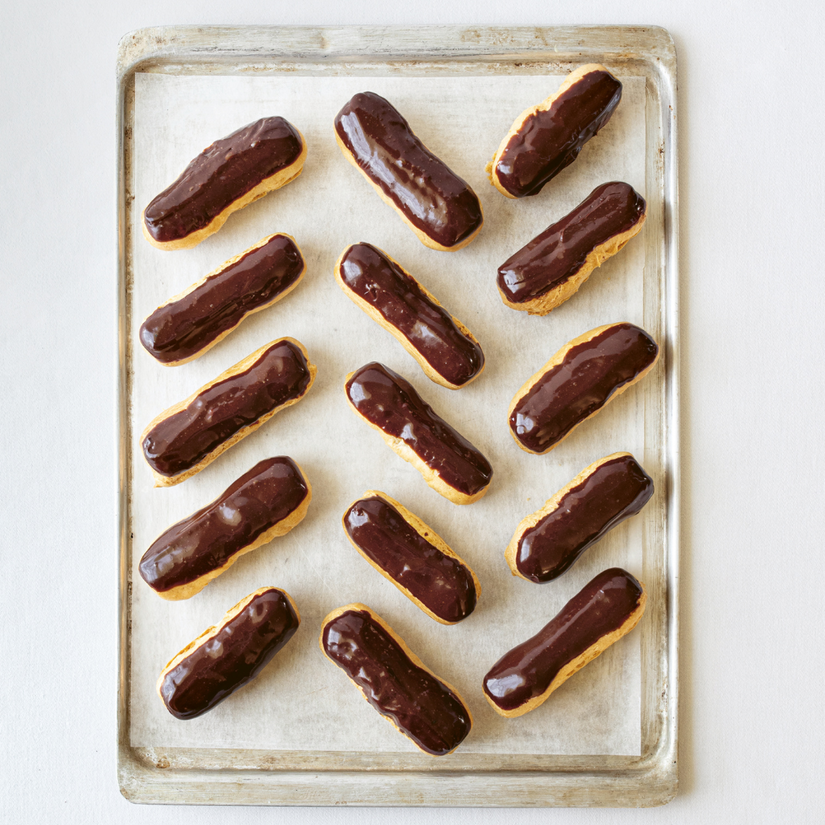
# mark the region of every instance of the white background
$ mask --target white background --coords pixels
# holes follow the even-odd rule
[[[437,819],[456,823],[532,822],[821,822],[823,817],[823,645],[823,471],[823,271],[815,255],[823,238],[825,94],[821,77],[823,13],[820,3],[713,2],[672,4],[627,0],[623,3],[463,2],[374,3],[233,1],[45,3],[4,1],[0,7],[0,403],[4,419],[0,431],[0,560],[0,822],[151,822],[418,823]],[[680,56],[683,474],[681,793],[668,807],[651,811],[493,811],[191,809],[135,807],[120,798],[115,779],[116,571],[114,428],[114,118],[116,41],[137,27],[175,23],[548,25],[588,23],[656,24],[671,30]]]

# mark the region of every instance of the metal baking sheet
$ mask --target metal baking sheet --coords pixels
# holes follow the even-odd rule
[[[660,29],[600,28],[530,29],[215,29],[167,28],[140,31],[122,40],[118,67],[120,342],[121,629],[119,711],[119,774],[122,793],[135,801],[251,804],[544,805],[649,805],[667,802],[676,792],[678,512],[678,312],[676,237],[675,55],[670,37]],[[646,149],[645,178],[649,215],[645,233],[643,325],[663,344],[663,362],[658,381],[644,387],[644,461],[653,460],[657,468],[655,508],[645,519],[642,574],[652,596],[641,630],[642,707],[639,756],[534,753],[456,753],[447,763],[409,758],[406,753],[320,751],[302,747],[288,751],[243,747],[165,747],[151,741],[135,746],[130,735],[131,578],[134,530],[143,528],[140,508],[133,509],[131,447],[134,442],[130,412],[134,399],[131,340],[134,261],[129,216],[132,180],[135,74],[348,78],[483,77],[560,75],[583,63],[601,61],[621,77],[644,77]],[[514,525],[525,512],[514,513]]]

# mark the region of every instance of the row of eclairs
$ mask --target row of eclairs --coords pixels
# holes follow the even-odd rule
[[[157,486],[170,486],[189,479],[284,408],[297,403],[310,391],[317,372],[304,345],[285,337],[261,347],[184,400],[154,418],[139,438]],[[138,563],[141,577],[161,598],[190,599],[244,555],[297,527],[313,498],[310,481],[292,457],[265,458],[234,482],[218,498],[162,533]],[[452,252],[472,243],[485,219],[474,190],[421,142],[399,111],[382,96],[368,92],[355,95],[334,118],[334,135],[341,152],[427,247]],[[267,117],[208,146],[142,213],[143,234],[158,249],[189,249],[222,227],[231,213],[296,179],[308,154],[302,134],[282,117]],[[347,674],[370,703],[427,754],[451,753],[471,731],[472,715],[455,688],[431,672],[382,618],[364,604],[354,603],[331,612],[322,623],[319,642],[324,655]],[[631,323],[613,323],[590,330],[566,344],[516,392],[508,411],[508,428],[517,445],[528,453],[544,455],[654,368],[660,350],[650,335]],[[537,708],[569,677],[629,631],[641,618],[647,596],[644,586],[628,572],[615,567],[598,574],[537,633],[501,657],[483,679],[483,695],[500,715],[513,718]],[[299,285],[307,266],[295,238],[277,232],[234,257],[155,310],[140,327],[139,342],[161,365],[178,366],[198,357],[231,333],[249,315],[274,305]],[[573,296],[592,272],[643,228],[646,202],[628,183],[613,181],[600,185],[577,206],[512,255],[498,268],[497,285],[503,303],[513,309],[543,316]],[[482,374],[486,359],[477,338],[392,256],[369,243],[355,243],[340,253],[333,275],[346,296],[402,344],[432,382],[459,391]],[[513,575],[540,585],[556,580],[613,527],[641,511],[653,494],[653,481],[630,453],[618,451],[591,464],[517,526],[503,556]],[[369,490],[341,515],[344,535],[362,557],[432,620],[449,625],[465,620],[475,609],[482,590],[476,574],[431,527],[383,491]],[[348,374],[343,387],[349,407],[442,496],[460,506],[478,501],[488,490],[494,470],[482,452],[436,412],[408,379],[376,361]],[[248,596],[170,661],[158,678],[158,692],[170,713],[182,720],[200,716],[253,679],[298,630],[301,615],[288,592],[265,586]],[[571,73],[555,94],[518,116],[486,169],[491,184],[507,198],[532,197],[569,164],[608,121],[621,99],[622,85],[604,66],[589,64]]]

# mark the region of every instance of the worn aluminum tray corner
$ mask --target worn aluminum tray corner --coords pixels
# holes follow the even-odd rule
[[[118,782],[123,796],[133,802],[182,804],[469,806],[653,806],[667,803],[677,794],[680,446],[679,442],[679,316],[676,56],[673,41],[665,29],[649,27],[542,27],[536,28],[380,27],[170,27],[143,29],[123,36],[117,54],[117,181],[119,510],[119,587]],[[236,750],[171,752],[132,748],[129,737],[130,553],[128,433],[131,246],[129,215],[135,72],[178,74],[229,74],[293,72],[320,75],[531,73],[539,66],[564,72],[587,62],[599,62],[614,70],[646,77],[648,207],[663,227],[647,257],[658,269],[660,329],[665,367],[661,426],[655,435],[667,459],[662,525],[655,538],[662,543],[661,557],[645,561],[645,578],[654,580],[659,597],[651,601],[643,635],[642,756],[585,756],[530,763],[530,756],[513,758],[507,771],[443,767],[427,772],[394,768],[390,760],[381,770],[359,768],[358,754],[352,754],[351,769],[333,770],[311,758],[296,757],[288,770],[267,751]]]

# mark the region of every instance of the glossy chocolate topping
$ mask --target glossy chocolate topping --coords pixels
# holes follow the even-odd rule
[[[263,245],[247,252],[236,262],[207,278],[204,282],[182,297],[157,309],[145,320],[140,329],[139,338],[145,349],[161,363],[170,363],[190,358],[241,322],[246,315],[272,302],[298,280],[304,268],[304,260],[296,244],[287,236],[275,235]]]
[[[171,527],[152,544],[141,559],[138,571],[145,582],[156,591],[164,592],[189,583],[225,565],[236,554],[254,542],[265,532],[292,514],[307,497],[308,486],[297,465],[289,457],[277,457],[261,461],[239,478],[219,497],[209,505]]]
[[[379,250],[365,242],[351,246],[343,255],[339,268],[341,281],[356,295],[378,311],[385,321],[400,332],[436,372],[453,385],[461,386],[476,376],[484,366],[484,357],[480,346],[459,330],[449,313],[427,296],[416,280],[402,270]]]
[[[435,471],[446,484],[468,497],[474,495],[490,483],[493,471],[487,459],[468,441],[434,412],[423,400],[409,382],[396,373],[377,362],[371,362],[355,372],[346,384],[347,397],[360,415],[386,433],[400,439],[411,448],[422,461]]]
[[[288,599],[282,591],[272,588],[253,597],[249,603],[214,636],[183,659],[164,676],[159,692],[170,713],[180,719],[192,719],[211,709],[254,678],[287,643],[298,629],[300,621]]]
[[[538,453],[547,451],[565,436],[580,422],[603,407],[617,390],[635,378],[655,361],[659,347],[648,334],[635,325],[623,323],[611,326],[588,341],[571,347],[561,363],[549,369],[516,404],[509,418],[510,428],[518,439],[528,450]]]
[[[473,578],[468,568],[455,558],[447,555],[432,544],[406,521],[396,508],[380,497],[374,496],[355,502],[344,516],[344,527],[354,543],[389,576],[443,621],[454,623],[466,618],[476,606],[477,594]]]
[[[584,75],[557,98],[547,110],[540,110],[528,116],[517,132],[509,140],[496,165],[497,176],[501,185],[513,196],[520,197],[538,194],[544,185],[575,160],[584,146],[609,120],[621,98],[622,84],[607,71],[597,70]]]
[[[266,348],[250,367],[203,390],[183,409],[161,420],[144,437],[142,445],[145,459],[158,474],[170,477],[190,469],[237,432],[288,401],[298,398],[308,389],[311,379],[307,361],[300,349],[291,341],[281,340]]]
[[[587,549],[599,540],[612,528],[640,511],[653,495],[654,489],[652,480],[631,455],[624,455],[603,463],[582,482],[565,493],[554,510],[547,514],[533,527],[524,532],[518,543],[516,555],[516,566],[522,575],[537,583],[549,582],[567,571]]]
[[[303,142],[297,130],[282,117],[267,117],[252,123],[213,143],[191,162],[177,180],[151,201],[144,211],[144,222],[148,232],[156,241],[164,243],[179,240],[205,227],[230,205],[268,178],[295,162],[302,152]]]
[[[427,149],[415,135],[406,120],[387,100],[372,92],[355,94],[335,117],[335,129],[339,138],[366,175],[396,206],[415,227],[443,247],[456,246],[480,227],[483,219],[479,200],[470,186]]]
[[[322,645],[325,652],[363,692],[370,704],[427,752],[434,755],[444,755],[458,746],[471,730],[471,716],[458,696],[440,680],[413,663],[395,639],[366,611],[348,610],[325,625],[322,634]]]
[[[638,606],[643,592],[640,584],[632,575],[619,568],[612,568],[598,575],[570,600],[548,624],[534,636],[505,654],[484,677],[483,688],[485,693],[501,710],[512,711],[544,693],[564,666],[581,655],[603,637],[621,627]]]
[[[640,221],[645,213],[646,205],[644,199],[627,183],[611,182],[599,186],[569,214],[550,226],[499,267],[497,282],[500,290],[511,303],[520,303],[532,300],[562,285],[576,274],[584,264],[588,255],[597,247],[615,236],[628,231]]]

